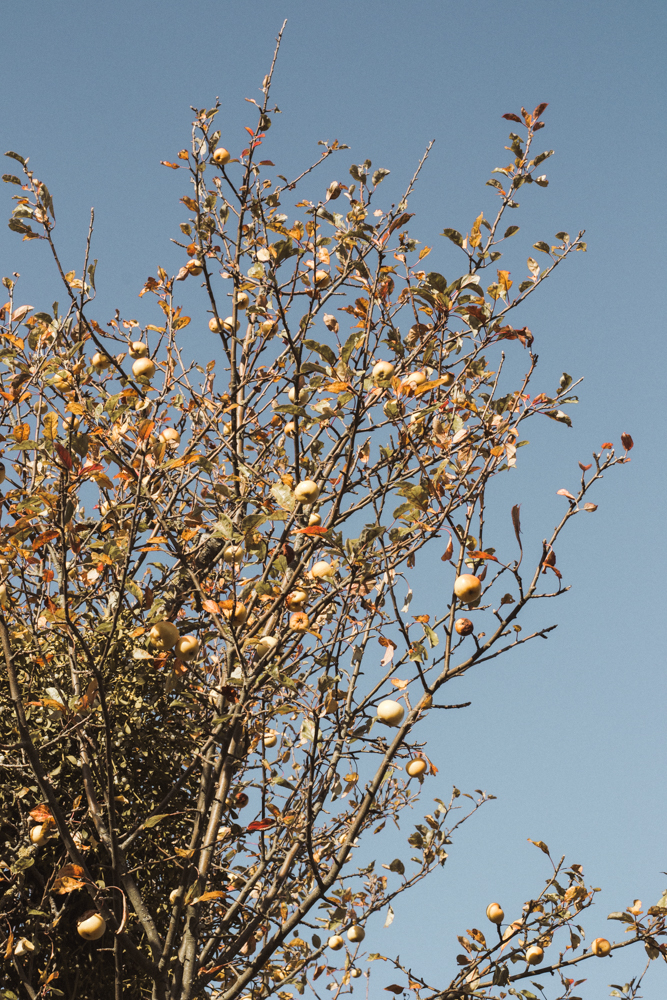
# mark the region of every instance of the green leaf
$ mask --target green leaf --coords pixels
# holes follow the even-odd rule
[[[628,913],[616,911],[609,914],[607,918],[609,920],[617,920],[623,922],[630,923],[634,923],[633,917]]]
[[[447,281],[444,276],[437,272],[429,272],[426,276],[426,280],[431,287],[443,293],[447,291],[448,286]]]
[[[295,502],[292,490],[286,485],[282,483],[274,483],[271,488],[270,492],[274,498],[282,508],[291,511],[294,509]]]
[[[2,174],[2,180],[6,183],[12,183],[21,186],[21,180],[14,175],[8,174]]]
[[[141,589],[135,581],[131,579],[127,579],[125,583],[125,587],[137,600],[141,605],[143,602],[143,593]]]
[[[543,241],[539,241],[532,246],[538,250],[545,253],[550,253],[550,245]]]
[[[569,374],[564,372],[560,378],[559,387],[559,394],[567,390],[571,384],[573,380]]]
[[[504,234],[504,238],[507,238],[519,231],[520,227],[516,225],[511,225],[513,226],[508,227]]]
[[[34,233],[30,226],[26,225],[15,219],[11,219],[8,223],[8,227],[13,231],[22,234],[27,234]]]
[[[390,170],[384,168],[380,168],[373,172],[372,179],[373,186],[377,186],[384,178],[390,174]]]
[[[12,151],[5,152],[5,156],[10,157],[16,160],[25,166],[26,162],[24,158],[18,154]]]
[[[157,814],[150,817],[143,823],[143,828],[148,829],[153,828],[163,820],[169,816],[169,814]]]
[[[308,349],[317,353],[331,366],[335,366],[337,360],[334,352],[330,346],[308,339],[303,342],[304,346]]]
[[[445,228],[441,235],[442,235],[448,238],[453,242],[460,247],[463,247],[463,238],[461,234],[454,229],[450,228]]]
[[[395,872],[401,875],[405,874],[405,867],[403,863],[400,859],[396,858],[391,863],[388,867],[389,871]]]
[[[427,624],[423,624],[424,634],[428,638],[431,648],[436,647],[439,643],[439,638],[434,630]]]
[[[545,411],[545,415],[554,420],[565,424],[570,427],[572,427],[572,423],[570,418],[564,411],[558,410],[553,410],[551,411]]]
[[[295,404],[282,404],[274,407],[274,411],[277,413],[295,415],[303,417],[307,417],[307,413],[305,409]]]
[[[357,345],[360,342],[364,339],[364,333],[354,332],[348,338],[342,348],[340,357],[342,362],[346,364]]]
[[[496,188],[502,191],[503,190],[502,186],[498,180],[494,178],[493,178],[486,182],[486,186],[491,186]]]

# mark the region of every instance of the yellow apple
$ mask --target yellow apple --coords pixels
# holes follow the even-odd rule
[[[373,366],[372,375],[376,380],[382,380],[391,378],[393,376],[395,368],[391,362],[385,361],[379,361]]]
[[[498,903],[494,903],[489,904],[486,910],[486,916],[493,924],[499,925],[504,921],[504,912]]]
[[[347,937],[351,942],[356,943],[363,941],[365,935],[365,931],[361,926],[357,924],[353,924],[347,932]]]
[[[307,592],[301,588],[297,588],[288,594],[285,599],[285,603],[288,609],[296,611],[301,610],[308,597]]]
[[[310,527],[317,526],[321,525],[322,518],[318,513],[314,512],[309,515],[308,526]]]
[[[59,370],[54,376],[52,381],[53,387],[62,392],[68,391],[72,388],[73,380],[71,373],[66,370]]]
[[[223,553],[223,558],[226,563],[240,563],[243,558],[243,546],[231,544],[226,546]]]
[[[378,705],[377,712],[378,718],[387,725],[391,727],[395,727],[399,726],[403,719],[405,711],[401,704],[392,700],[384,700]]]
[[[482,591],[482,583],[479,578],[471,574],[463,574],[456,578],[454,586],[454,593],[462,603],[470,604],[477,600],[480,596]]]
[[[297,502],[308,505],[314,503],[318,500],[320,494],[320,490],[316,483],[311,480],[304,480],[295,487],[294,495]]]
[[[179,433],[175,428],[167,427],[161,431],[159,438],[160,442],[165,444],[171,448],[176,448],[180,443],[181,438]]]
[[[249,304],[250,300],[248,294],[243,291],[237,293],[236,297],[237,309],[245,310]]]
[[[300,631],[306,631],[309,626],[309,617],[303,612],[297,612],[290,615],[289,624],[291,630],[299,632]]]
[[[428,380],[426,373],[422,371],[409,373],[403,384],[403,388],[412,388],[413,391],[423,384]]]
[[[231,333],[232,331],[237,332],[240,326],[240,321],[237,319],[235,324],[232,316],[228,316],[223,322],[223,326],[226,332]]]
[[[106,927],[106,923],[102,916],[96,911],[89,910],[77,921],[77,932],[83,939],[91,941],[97,940],[105,934]]]
[[[227,149],[222,147],[218,147],[213,154],[213,160],[216,165],[223,166],[230,162],[231,157]]]
[[[220,333],[225,325],[215,317],[212,317],[209,321],[208,325],[211,332],[216,333]]]
[[[362,974],[361,970],[355,967],[353,967],[350,971],[350,976],[353,978],[359,978]]]
[[[314,283],[317,288],[324,289],[330,284],[331,280],[330,276],[328,272],[324,270],[316,270],[314,277]]]
[[[36,948],[35,943],[24,937],[20,937],[14,949],[13,953],[16,958],[24,957],[34,952]]]
[[[473,632],[474,628],[472,621],[466,618],[458,618],[454,625],[455,631],[460,635],[465,636],[469,635]]]
[[[168,621],[164,620],[154,624],[150,630],[148,640],[151,646],[161,651],[166,651],[172,648],[180,638],[179,632],[176,626]]]
[[[407,764],[406,769],[407,774],[411,777],[416,777],[422,775],[427,769],[427,762],[422,758],[417,758],[412,760]]]
[[[4,463],[0,462],[0,484],[4,482],[6,477],[6,468]]]
[[[65,432],[76,432],[80,425],[80,421],[77,417],[73,416],[68,416],[63,419],[63,428]]]
[[[321,559],[314,564],[311,570],[311,576],[317,579],[329,579],[335,575],[335,569],[331,564]]]
[[[596,938],[591,945],[591,952],[598,957],[606,957],[610,954],[612,947],[609,941],[604,938]]]
[[[277,744],[278,738],[278,733],[274,730],[266,730],[264,734],[264,744],[266,748],[273,748]]]
[[[154,362],[148,358],[144,357],[136,360],[132,366],[132,370],[135,377],[144,377],[150,380],[154,377],[156,369]]]
[[[279,640],[275,637],[271,635],[265,635],[260,638],[255,648],[257,657],[260,658],[266,655],[277,648],[279,644]]]
[[[149,353],[149,350],[147,345],[140,341],[134,341],[129,348],[129,353],[131,358],[136,359],[147,357]]]
[[[292,404],[303,405],[308,402],[311,397],[311,393],[306,389],[301,388],[297,394],[295,387],[291,387],[288,392],[288,398]]]
[[[96,371],[100,372],[111,366],[111,360],[107,355],[100,352],[97,352],[93,355],[91,363]]]
[[[334,935],[329,938],[327,943],[329,948],[335,951],[340,950],[344,945],[344,939],[339,935]]]
[[[288,421],[284,427],[284,432],[286,436],[294,437],[296,433],[296,427],[294,421]]]
[[[267,320],[262,323],[260,327],[262,334],[267,335],[271,334],[277,325],[276,320]]]
[[[31,828],[29,835],[31,842],[36,846],[40,847],[45,845],[48,839],[47,833],[43,831],[43,825],[39,824]]]
[[[194,636],[183,636],[178,639],[174,647],[174,652],[179,659],[184,662],[189,662],[195,659],[199,653],[200,645],[198,638]]]
[[[247,616],[247,610],[244,604],[240,602],[224,601],[221,609],[224,617],[233,624],[238,626],[245,623]],[[230,605],[227,607],[224,605]]]
[[[544,956],[544,950],[539,945],[533,945],[528,948],[526,952],[526,961],[529,966],[541,964]]]

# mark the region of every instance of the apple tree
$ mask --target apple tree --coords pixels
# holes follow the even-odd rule
[[[557,540],[572,519],[596,510],[590,497],[605,473],[627,462],[633,439],[624,433],[620,451],[607,442],[563,497],[564,513],[543,544],[523,540],[518,506],[505,514],[513,532],[495,547],[487,529],[486,492],[493,478],[511,473],[529,421],[547,418],[565,425],[573,388],[566,374],[556,387],[537,384],[533,333],[513,315],[567,259],[586,249],[582,233],[531,246],[526,278],[511,278],[500,262],[507,242],[516,238],[517,198],[547,184],[537,139],[546,106],[510,115],[510,163],[491,174],[488,213],[473,219],[467,234],[443,230],[460,250],[460,275],[446,279],[411,233],[410,197],[426,156],[395,206],[382,202],[386,169],[344,162],[346,146],[331,141],[293,180],[279,175],[268,157],[273,59],[243,147],[218,129],[219,106],[196,110],[190,142],[169,161],[186,215],[177,235],[183,266],[172,276],[160,266],[137,292],[153,304],[152,322],[142,326],[131,317],[133,298],[110,318],[96,315],[93,219],[79,271],[68,271],[59,256],[54,200],[27,160],[13,151],[6,181],[16,192],[8,228],[24,240],[46,243],[63,288],[61,306],[24,305],[16,276],[2,278],[7,300],[0,311],[0,510],[0,673],[1,997],[137,1000],[344,995],[389,972],[392,992],[420,998],[502,997],[538,980],[552,998],[573,996],[572,966],[636,942],[651,960],[664,956],[666,899],[644,912],[639,902],[616,916],[629,932],[617,943],[584,940],[581,916],[595,898],[579,866],[547,858],[547,885],[510,919],[493,903],[485,930],[462,931],[459,963],[434,984],[397,959],[366,953],[364,939],[369,919],[390,919],[402,895],[444,865],[453,836],[488,796],[443,793],[419,728],[427,714],[466,710],[448,698],[448,682],[551,632],[552,620],[522,632],[519,622],[528,605],[566,592],[554,555]],[[385,870],[359,855],[366,836],[418,809],[421,792],[432,789],[424,819],[404,823],[405,853]],[[438,616],[419,613],[423,559],[437,549]],[[189,357],[188,334],[207,321],[211,360],[203,367]],[[199,295],[201,318],[190,320],[178,298],[184,282]],[[643,971],[622,995],[634,997]]]

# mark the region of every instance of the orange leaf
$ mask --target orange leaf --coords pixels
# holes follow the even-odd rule
[[[489,553],[482,551],[473,551],[469,553],[469,557],[473,559],[482,560],[487,560],[498,561],[498,559],[493,555]]]
[[[209,599],[205,599],[202,603],[202,607],[207,611],[212,614],[220,614],[220,608],[218,604],[214,601]]]
[[[303,534],[313,536],[321,536],[327,534],[329,529],[323,526],[313,526],[299,529],[294,533]]]
[[[161,164],[169,167],[173,169],[180,169],[180,165],[172,163],[168,161],[160,161]]]
[[[557,495],[562,495],[566,497],[570,500],[574,502],[576,502],[576,500],[574,496],[566,490],[565,489],[561,489],[557,491]]]
[[[424,614],[417,616],[413,616],[413,621],[420,623],[428,623],[430,619],[430,616],[426,614]]]
[[[45,544],[55,538],[59,537],[59,532],[54,529],[50,529],[40,535],[33,541],[32,545],[33,551],[36,551]]]
[[[36,823],[44,823],[46,820],[51,818],[51,812],[49,807],[45,804],[41,804],[32,809],[29,814],[31,818],[35,820]]]

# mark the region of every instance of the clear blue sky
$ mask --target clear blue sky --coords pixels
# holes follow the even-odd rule
[[[515,917],[522,900],[538,892],[548,871],[526,837],[545,840],[555,852],[584,865],[590,882],[605,888],[595,917],[587,922],[593,936],[617,929],[603,918],[639,897],[650,906],[667,886],[665,771],[665,653],[658,633],[663,624],[665,441],[664,196],[667,5],[649,0],[420,0],[416,2],[219,2],[36,0],[4,9],[0,123],[3,147],[25,154],[53,194],[66,266],[79,270],[89,211],[95,205],[100,322],[118,305],[124,315],[151,322],[138,288],[159,263],[172,272],[181,263],[168,238],[178,235],[180,176],[159,165],[189,142],[190,105],[209,107],[220,94],[224,146],[241,149],[244,125],[255,122],[243,97],[256,97],[281,21],[289,18],[273,96],[281,108],[267,142],[267,153],[288,176],[317,155],[317,139],[338,139],[352,146],[329,172],[344,180],[350,162],[368,159],[392,170],[386,193],[399,191],[431,137],[437,141],[411,206],[415,236],[435,247],[431,266],[456,277],[455,251],[436,235],[446,225],[466,231],[479,211],[493,208],[489,169],[507,162],[505,112],[549,101],[543,147],[557,150],[546,166],[548,190],[523,189],[521,261],[534,241],[586,227],[589,246],[526,308],[522,319],[536,334],[544,388],[552,391],[562,370],[585,378],[572,430],[552,424],[540,427],[497,496],[498,535],[507,539],[510,506],[521,501],[525,535],[536,546],[566,504],[555,490],[576,485],[577,461],[629,430],[637,442],[630,465],[609,477],[597,494],[599,512],[575,525],[557,556],[571,593],[541,609],[543,620],[560,622],[553,639],[462,681],[455,697],[474,700],[468,712],[432,720],[428,747],[441,772],[425,786],[426,794],[445,796],[452,783],[464,789],[485,788],[498,796],[455,841],[446,870],[399,909],[392,928],[371,933],[371,948],[395,954],[436,978],[456,954],[455,935],[484,924],[484,907],[495,898]],[[46,275],[44,248],[0,229],[0,272],[23,274],[21,300],[43,309],[62,293]],[[607,982],[623,982],[630,965],[624,958],[586,964],[588,998],[605,996]],[[207,360],[212,349],[203,322],[190,326],[192,350]],[[654,970],[643,996],[665,996],[665,967]],[[376,964],[373,995],[392,979]],[[386,839],[377,849],[394,857]],[[13,191],[4,187],[5,214]]]

